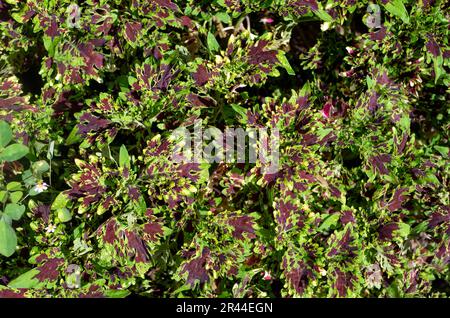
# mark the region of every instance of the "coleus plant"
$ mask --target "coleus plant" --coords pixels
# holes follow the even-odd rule
[[[156,297],[448,297],[450,293],[449,100],[449,40],[448,5],[445,1],[382,0],[378,1],[214,0],[205,2],[173,0],[89,0],[77,3],[64,0],[0,1],[0,204],[0,297],[125,297],[131,294]],[[178,127],[192,127],[198,119],[204,127],[276,128],[280,130],[279,171],[268,174],[262,162],[179,163],[171,160],[175,145],[169,134]]]

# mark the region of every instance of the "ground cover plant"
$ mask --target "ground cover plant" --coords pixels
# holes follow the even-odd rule
[[[85,0],[1,0],[0,11],[0,297],[125,297],[131,295],[153,297],[450,297],[450,213],[449,2],[436,0],[327,1],[267,0]],[[169,134],[178,127],[190,127],[201,118],[203,127],[277,128],[280,132],[279,169],[274,173],[265,172],[261,163],[184,163],[171,160],[174,144]]]

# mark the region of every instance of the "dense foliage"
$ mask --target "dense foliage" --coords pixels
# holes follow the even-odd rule
[[[258,0],[90,0],[74,2],[63,0],[2,0],[0,10],[0,297],[124,297],[130,294],[157,297],[450,297],[450,206],[449,7],[447,1],[431,0],[334,1]],[[170,160],[174,142],[168,137],[175,128],[192,125],[199,118],[205,127],[277,127],[280,131],[280,171],[266,174],[261,163],[177,163]]]

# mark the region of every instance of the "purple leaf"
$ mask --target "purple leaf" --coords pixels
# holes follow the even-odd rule
[[[351,288],[353,285],[352,281],[354,280],[353,275],[350,273],[345,273],[340,270],[341,269],[337,269],[335,270],[336,280],[334,286],[337,289],[339,297],[345,297],[347,294],[347,289]]]
[[[250,48],[249,55],[248,59],[250,64],[257,65],[264,64],[262,63],[274,64],[278,62],[277,53],[275,50],[267,50],[269,51],[263,50],[267,47],[268,41],[262,40],[260,41],[259,41],[257,45]]]
[[[207,83],[210,77],[210,74],[207,69],[204,65],[199,65],[196,72],[191,74],[193,75],[192,76],[198,86],[202,86]]]
[[[25,298],[24,292],[25,294],[26,290],[27,289],[20,289],[16,290],[10,289],[4,289],[0,290],[0,299],[3,298]]]
[[[439,56],[441,53],[440,47],[432,36],[428,36],[428,42],[426,43],[426,47],[428,51],[429,52],[435,57]]]
[[[140,32],[142,28],[142,27],[141,23],[137,22],[127,22],[125,26],[125,35],[130,42],[135,42],[137,37]]]
[[[117,225],[116,221],[113,219],[111,219],[106,223],[103,238],[104,241],[110,244],[113,244],[117,239],[116,232],[118,228]]]
[[[90,132],[97,131],[107,128],[109,126],[110,122],[109,120],[99,118],[89,113],[84,113],[80,118],[81,123],[77,125],[78,127],[78,131],[80,135],[85,136]]]
[[[171,1],[169,0],[153,0],[151,1],[162,7],[173,10],[174,11],[179,11],[179,9],[177,5]]]
[[[50,208],[50,206],[46,205],[40,205],[33,211],[35,216],[42,219],[46,224],[49,222]]]
[[[134,232],[125,230],[125,235],[127,239],[128,243],[128,246],[134,251],[135,261],[138,262],[146,262],[149,260],[148,257],[148,253],[144,242],[140,236],[139,236]]]
[[[53,39],[54,38],[60,34],[58,27],[58,23],[57,22],[56,17],[52,16],[50,23],[50,25],[45,32],[45,34],[49,36]]]
[[[354,223],[356,222],[354,217],[352,211],[348,210],[343,212],[341,217],[340,220],[343,225],[344,225],[348,223]]]
[[[406,197],[406,196],[402,194],[408,190],[407,188],[401,188],[396,190],[391,201],[388,206],[389,211],[392,212],[402,208],[402,203],[405,201]]]
[[[302,261],[296,264],[291,260],[288,267],[288,261],[285,255],[283,262],[282,268],[284,269],[286,279],[290,286],[292,286],[299,295],[302,295],[308,286],[310,281],[314,276],[312,271],[307,264]]]
[[[229,221],[228,219],[228,224],[232,226],[234,230],[232,234],[234,238],[240,239],[244,239],[243,233],[249,233],[246,235],[250,238],[254,238],[257,236],[253,233],[255,232],[254,227],[254,222],[252,217],[248,216],[236,216],[234,217],[230,217]]]
[[[46,280],[50,280],[51,281],[56,280],[59,276],[59,269],[64,263],[64,259],[60,258],[55,258],[51,259],[47,259],[43,265],[38,267],[37,270],[40,272],[34,277],[37,279],[41,282]]]
[[[206,268],[206,262],[210,255],[210,249],[205,247],[202,251],[202,255],[196,258],[194,258],[184,264],[182,269],[182,273],[186,273],[188,274],[187,278],[186,283],[193,287],[197,281],[201,284],[209,281],[209,277]]]
[[[144,232],[149,235],[149,236],[152,241],[155,241],[158,236],[162,236],[163,234],[163,230],[162,225],[156,222],[150,222],[144,225]]]
[[[371,40],[378,41],[379,41],[383,40],[386,36],[387,31],[386,27],[382,26],[377,32],[371,32],[370,35]]]
[[[391,224],[384,225],[380,227],[378,231],[380,240],[384,241],[391,240],[393,237],[393,231],[398,230],[399,228],[399,226],[395,223],[389,223]]]
[[[374,169],[375,173],[377,170],[380,174],[384,175],[389,174],[389,170],[386,168],[386,164],[390,163],[392,157],[388,154],[381,154],[379,155],[375,155],[369,158],[369,161]]]

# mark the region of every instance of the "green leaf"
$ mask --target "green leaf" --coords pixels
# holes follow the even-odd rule
[[[450,148],[449,147],[439,146],[434,146],[435,149],[445,158],[447,158],[450,151]]]
[[[0,161],[6,161],[10,162],[18,160],[28,154],[29,150],[27,146],[20,144],[13,144],[9,146],[3,149],[4,150],[0,152]]]
[[[12,139],[12,131],[9,125],[9,124],[4,121],[0,121],[0,148],[2,148],[6,146]]]
[[[325,138],[327,135],[334,131],[334,129],[330,128],[319,128],[317,132],[318,137],[321,139]]]
[[[401,19],[404,23],[409,24],[409,18],[408,13],[403,3],[403,0],[392,0],[390,1],[384,5],[387,11],[391,13],[393,15]]]
[[[105,296],[109,298],[124,298],[130,295],[130,291],[126,290],[109,290],[105,291]]]
[[[90,144],[88,140],[86,139],[78,146],[82,149],[86,149],[90,147]]]
[[[53,158],[54,153],[54,149],[55,141],[51,141],[49,144],[47,154],[47,159],[50,160]]]
[[[37,180],[33,175],[31,170],[29,169],[27,170],[25,170],[22,174],[22,180],[25,186],[32,186],[36,184]]]
[[[241,118],[247,119],[247,109],[237,104],[231,104],[232,109],[237,113],[243,117]]]
[[[30,189],[28,193],[29,196],[35,196],[41,193],[41,192],[38,191],[34,188],[36,187],[34,187]]]
[[[79,142],[81,139],[80,140],[80,136],[78,133],[78,128],[76,124],[74,127],[67,138],[65,144],[66,145],[68,146]]]
[[[207,39],[207,44],[210,51],[213,52],[220,50],[220,46],[215,37],[211,32],[208,32]]]
[[[326,22],[333,22],[333,18],[324,10],[320,9],[319,10],[315,10],[314,13],[322,20]]]
[[[271,72],[268,75],[272,77],[279,77],[281,75],[279,70],[277,68],[273,68]]]
[[[15,251],[17,243],[17,237],[15,232],[13,228],[2,218],[0,221],[0,254],[7,257],[11,256]]]
[[[407,116],[402,116],[399,122],[399,125],[404,131],[409,132],[410,130],[410,126],[411,122],[410,117],[406,115]]]
[[[0,202],[2,203],[6,202],[6,201],[8,197],[8,191],[0,191]]]
[[[173,292],[173,295],[177,295],[177,297],[183,296],[182,293],[183,292],[191,289],[192,288],[188,285],[186,284],[184,285],[183,285],[179,288]]]
[[[38,161],[34,163],[33,163],[32,167],[33,171],[40,175],[40,174],[44,173],[48,171],[50,167],[48,163],[44,160],[40,160],[42,161]]]
[[[116,82],[122,91],[128,92],[129,91],[129,87],[128,76],[124,75],[123,75],[116,78]]]
[[[370,89],[371,90],[374,86],[376,82],[371,78],[368,76],[366,76],[366,82],[368,89]]]
[[[428,229],[428,223],[427,221],[423,221],[413,228],[412,232],[417,235],[418,234],[424,232]]]
[[[131,86],[135,83],[139,81],[134,77],[132,76],[128,76],[128,82],[129,86]]]
[[[428,173],[424,178],[425,181],[428,182],[433,183],[437,185],[440,185],[440,181],[439,180],[433,173]]]
[[[12,203],[16,203],[20,201],[19,200],[23,197],[23,192],[21,191],[14,191],[16,192],[11,192],[10,195],[10,200]]]
[[[336,214],[332,214],[325,218],[325,219],[318,229],[320,231],[326,231],[332,227],[332,226],[336,225],[338,221],[340,216],[339,213],[334,213]]]
[[[435,74],[435,84],[437,84],[439,78],[444,74],[445,74],[445,71],[442,66],[443,64],[443,59],[442,55],[440,55],[436,57],[433,57],[433,62]]]
[[[7,190],[10,191],[17,191],[21,190],[21,183],[19,182],[14,182],[16,181],[12,182],[11,182],[7,184]]]
[[[50,57],[53,57],[55,53],[55,49],[60,40],[60,38],[58,37],[56,37],[53,39],[50,37],[46,35],[43,36],[44,46],[45,48],[48,52]]]
[[[26,272],[10,282],[9,281],[8,287],[13,288],[32,288],[39,284],[39,280],[34,277],[40,272],[36,269],[30,269],[32,270]]]
[[[61,208],[63,209],[58,209],[57,214],[58,218],[62,223],[69,222],[72,218],[72,216],[70,212],[67,208]]]
[[[285,55],[284,51],[279,51],[277,55],[277,57],[282,67],[285,68],[285,69],[289,75],[295,75],[295,71],[292,68],[288,60]]]
[[[299,96],[309,96],[311,93],[311,86],[309,82],[306,82],[302,88],[299,94]]]
[[[56,210],[66,208],[68,201],[69,203],[69,199],[68,197],[64,192],[60,192],[55,199],[51,206],[51,210]]]
[[[50,37],[46,35],[44,35],[43,38],[44,46],[46,50],[50,53],[50,52],[52,48],[52,41],[51,37]],[[51,53],[50,55],[52,55]]]
[[[230,24],[232,21],[231,17],[225,12],[220,12],[215,15],[221,22],[228,24]]]
[[[11,226],[12,224],[12,220],[10,216],[4,213],[3,213],[1,217],[3,221],[7,224]]]
[[[4,212],[7,215],[12,219],[16,221],[20,219],[25,211],[25,207],[26,206],[15,203],[11,203],[7,205],[6,206]]]
[[[21,12],[15,12],[11,14],[11,17],[16,21],[20,23],[23,23],[23,13]]]
[[[124,144],[120,147],[119,162],[120,167],[125,167],[130,168],[130,159],[129,154]]]
[[[407,237],[410,233],[410,226],[408,224],[404,223],[398,223],[399,228],[396,231],[396,233],[402,237]]]
[[[394,298],[400,298],[401,296],[400,291],[396,283],[397,282],[393,282],[387,289],[387,294],[388,292],[389,297]]]

